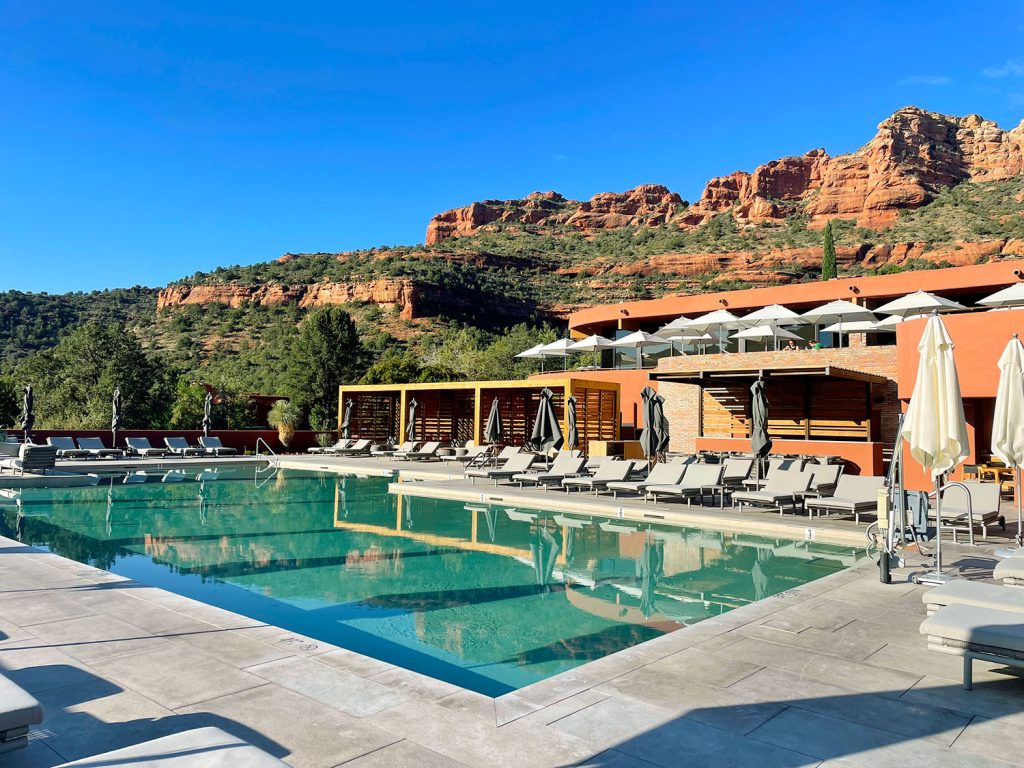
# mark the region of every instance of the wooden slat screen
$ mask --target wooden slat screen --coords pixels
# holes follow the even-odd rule
[[[618,393],[612,390],[581,388],[575,391],[577,402],[577,426],[581,449],[588,452],[588,445],[590,440],[617,440],[617,422],[619,415]]]
[[[391,393],[359,392],[344,395],[346,402],[349,398],[354,402],[350,433],[353,438],[371,439],[378,442],[392,441],[398,437],[400,396],[397,392]]]
[[[474,392],[470,390],[432,390],[416,391],[410,390],[407,394],[407,403],[414,398],[417,402],[415,436],[418,441],[439,441],[446,444],[454,442],[460,444],[472,438],[474,411]]]
[[[499,399],[506,445],[523,445],[531,435],[540,397],[540,389],[486,389],[481,392],[481,432],[485,427],[487,418],[495,398]],[[554,389],[553,405],[557,419],[563,419],[564,394],[561,388]]]
[[[702,398],[702,435],[708,437],[744,438],[749,436],[749,393],[743,386],[732,386],[720,385],[703,389]]]

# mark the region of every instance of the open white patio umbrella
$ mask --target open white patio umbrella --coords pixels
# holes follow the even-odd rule
[[[889,327],[885,327],[878,323],[867,320],[863,320],[842,324],[836,323],[820,329],[824,332],[835,333],[842,332],[848,334],[853,334],[857,333],[862,334],[891,331],[895,329]],[[897,318],[899,321],[903,318]]]
[[[922,290],[918,290],[880,306],[874,310],[877,314],[896,315],[904,317],[935,312],[944,312],[964,310],[965,306],[954,301]]]
[[[514,356],[520,359],[541,359],[541,370],[543,373],[545,356],[541,351],[543,344],[538,344]]]
[[[807,320],[817,325],[831,324],[836,323],[841,327],[850,322],[867,320],[872,321],[876,320],[875,316],[866,308],[848,301],[837,300],[807,311],[801,315]],[[838,337],[840,347],[843,332],[841,328]]]
[[[581,340],[574,342],[568,349],[573,352],[594,352],[594,368],[600,367],[599,362],[599,355],[601,350],[606,349],[613,348],[613,341],[596,333]]]
[[[918,346],[919,360],[915,385],[900,433],[909,445],[912,457],[928,470],[935,485],[937,530],[936,543],[936,570],[919,578],[922,583],[943,583],[951,578],[942,572],[941,549],[942,500],[939,492],[945,474],[965,458],[969,451],[967,428],[954,357],[954,347],[948,332],[936,313],[928,320]]]
[[[685,327],[703,334],[708,333],[717,334],[719,342],[719,350],[724,352],[724,331],[745,328],[748,324],[726,309],[719,309],[705,314],[688,322]]]
[[[1016,502],[1018,523],[1016,538],[1016,546],[1019,551],[1024,545],[1022,533],[1024,526],[1021,497],[1021,468],[1024,463],[1024,347],[1015,333],[1002,353],[998,363],[1000,374],[994,410],[991,443],[992,452],[1009,467],[1013,468],[1014,486],[1014,497]]]
[[[1010,286],[994,293],[978,301],[978,305],[989,307],[1009,307],[1024,306],[1024,281]]]
[[[779,339],[796,340],[802,340],[800,336],[777,325],[760,325],[752,328],[745,329],[731,335],[730,338],[739,339],[761,340],[774,339],[774,349],[779,349]]]
[[[752,326],[789,326],[803,324],[810,322],[800,314],[782,305],[773,304],[743,316],[743,322]]]
[[[571,339],[566,338],[555,341],[540,347],[539,352],[545,357],[561,357],[563,360],[563,370],[567,370],[567,362],[568,354],[572,346],[575,342]]]
[[[659,346],[672,346],[671,340],[666,338],[642,331],[636,331],[612,342],[612,346],[618,348],[634,348],[636,356],[636,369],[642,368],[642,350],[645,348]]]

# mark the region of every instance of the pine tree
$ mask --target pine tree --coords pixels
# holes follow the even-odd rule
[[[831,221],[828,221],[823,231],[823,250],[822,271],[821,276],[823,280],[832,279],[837,277],[837,272],[836,253],[832,230]]]

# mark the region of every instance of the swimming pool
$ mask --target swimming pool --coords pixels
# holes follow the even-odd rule
[[[22,491],[0,501],[0,533],[97,567],[493,696],[501,694],[698,621],[813,580],[851,565],[858,556],[853,549],[702,530],[448,501],[388,494],[388,480],[289,470],[273,474],[240,468],[164,477],[106,478],[94,487]]]

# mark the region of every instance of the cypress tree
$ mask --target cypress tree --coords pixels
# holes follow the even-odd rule
[[[831,221],[828,221],[823,231],[823,252],[822,271],[821,275],[823,280],[832,279],[837,277],[837,272],[836,253],[831,225]]]

